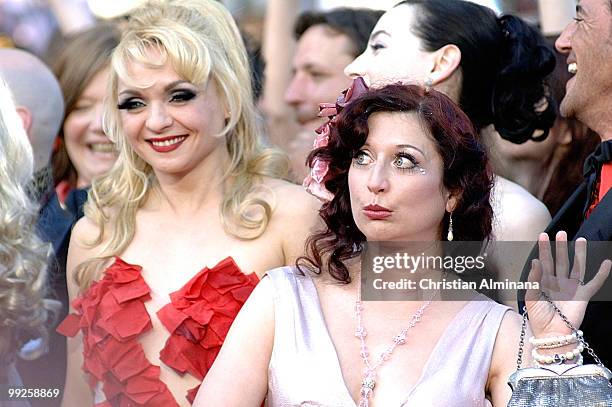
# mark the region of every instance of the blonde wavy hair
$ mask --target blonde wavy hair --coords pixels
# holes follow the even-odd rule
[[[220,208],[221,219],[227,233],[242,239],[255,239],[263,234],[272,215],[273,204],[253,193],[261,176],[286,179],[288,172],[288,160],[282,152],[265,144],[257,125],[257,114],[252,95],[250,71],[246,52],[238,29],[231,15],[217,0],[154,0],[146,3],[133,12],[119,44],[112,55],[110,76],[104,110],[104,129],[109,138],[116,144],[119,154],[116,164],[104,177],[94,180],[84,214],[98,226],[99,234],[92,246],[100,245],[105,240],[98,257],[89,260],[77,267],[76,280],[82,289],[88,287],[97,277],[102,267],[111,257],[119,254],[130,244],[135,232],[135,215],[146,199],[155,179],[152,168],[137,155],[126,140],[117,103],[119,81],[130,82],[128,66],[132,63],[140,63],[152,68],[161,67],[169,60],[179,76],[195,85],[204,85],[210,80],[214,81],[230,116],[218,137],[225,137],[230,160],[225,172],[226,186]],[[104,239],[106,226],[110,231],[108,239]]]
[[[0,77],[0,367],[14,359],[16,353],[28,339],[41,338],[46,341],[48,334],[47,329],[48,311],[55,308],[55,302],[45,300],[47,262],[50,254],[50,245],[43,243],[37,236],[35,230],[38,213],[37,205],[31,201],[26,192],[26,186],[33,176],[33,156],[32,149],[17,113],[8,85]]]

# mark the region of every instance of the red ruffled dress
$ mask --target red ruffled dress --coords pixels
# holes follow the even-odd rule
[[[144,303],[150,299],[150,289],[141,275],[142,267],[129,264],[117,257],[112,265],[105,271],[102,279],[96,282],[72,304],[77,313],[68,316],[58,328],[58,332],[67,336],[75,336],[80,330],[83,334],[84,371],[89,374],[89,385],[95,389],[101,382],[106,401],[96,407],[130,407],[134,406],[161,407],[179,406],[167,387],[160,379],[160,367],[152,364],[146,359],[139,337],[152,328],[151,320]],[[202,381],[212,365],[235,317],[259,280],[254,273],[245,276],[232,259],[228,257],[213,268],[205,268],[195,275],[182,289],[170,294],[170,302],[157,312],[158,318],[171,334],[160,352],[160,360],[181,375],[188,373]],[[192,404],[199,386],[188,391],[186,397]]]

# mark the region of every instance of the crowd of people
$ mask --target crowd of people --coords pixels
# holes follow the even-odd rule
[[[607,339],[612,333],[609,301],[589,301],[609,293],[611,261],[586,262],[588,241],[612,241],[612,1],[579,0],[575,17],[556,38],[545,38],[538,29],[514,15],[496,15],[492,9],[463,0],[403,0],[387,11],[345,8],[300,13],[298,0],[269,0],[261,54],[220,2],[213,0],[149,0],[122,19],[102,22],[70,36],[48,65],[26,51],[0,48],[0,389],[60,389],[53,397],[13,399],[0,394],[0,406],[361,406],[506,406],[513,395],[507,380],[515,370],[519,343],[525,342],[523,365],[579,364],[590,360],[575,329],[580,328],[604,365],[612,365]],[[541,287],[503,301],[472,290],[461,300],[443,301],[438,290],[415,289],[402,301],[365,301],[369,242],[422,242],[429,255],[443,255],[446,241],[504,242],[534,242],[538,251],[492,252],[490,272],[498,279],[539,282]],[[415,275],[438,281],[459,276],[457,271],[419,268]]]

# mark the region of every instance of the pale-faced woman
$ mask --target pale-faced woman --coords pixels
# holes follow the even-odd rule
[[[317,202],[299,188],[282,180],[288,168],[284,155],[265,146],[257,129],[246,54],[237,28],[226,8],[214,0],[150,1],[132,13],[128,26],[112,58],[104,124],[107,136],[118,146],[118,162],[100,181],[94,181],[85,211],[86,217],[76,225],[71,241],[68,264],[70,292],[74,313],[62,323],[62,332],[76,337],[69,339],[68,374],[63,406],[85,406],[106,400],[106,405],[163,406],[188,406],[216,355],[235,316],[265,270],[294,263],[304,249],[304,241],[315,222]]]
[[[516,354],[522,320],[518,314],[474,291],[470,301],[430,301],[436,295],[415,289],[410,301],[360,302],[360,275],[369,265],[359,263],[364,243],[374,241],[433,242],[444,240],[452,228],[457,240],[482,240],[491,234],[492,209],[489,201],[492,176],[485,153],[467,116],[443,94],[414,86],[396,84],[369,91],[346,104],[330,129],[328,144],[315,149],[309,158],[311,166],[317,161],[328,164],[325,186],[333,198],[320,209],[326,228],[308,238],[308,255],[295,266],[269,271],[236,318],[220,354],[199,391],[194,406],[260,406],[264,398],[268,406],[294,406],[313,405],[347,407],[412,405],[419,406],[506,406],[511,394],[507,381],[516,366],[511,354]],[[549,317],[547,302],[528,302],[534,335],[546,337],[565,333],[563,321]],[[565,309],[571,320],[579,326],[586,302],[577,301]],[[435,278],[436,271],[419,269],[417,273]],[[455,215],[454,228],[448,220],[451,210]]]
[[[554,70],[555,62],[554,54],[537,31],[515,16],[496,17],[491,9],[464,0],[407,0],[399,3],[383,15],[372,32],[368,48],[345,69],[348,76],[362,76],[368,85],[374,87],[398,81],[409,83],[426,84],[446,94],[462,108],[476,127],[484,143],[494,130],[505,139],[517,143],[544,136],[553,124],[556,110],[543,79]],[[494,211],[493,235],[496,240],[536,240],[539,232],[543,231],[550,220],[550,215],[544,205],[523,188],[507,179],[496,176],[492,200]]]

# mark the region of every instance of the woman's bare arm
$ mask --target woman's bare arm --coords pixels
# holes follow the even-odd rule
[[[85,379],[85,374],[82,370],[83,360],[83,351],[82,334],[79,332],[75,337],[67,338],[67,374],[62,403],[62,407],[82,407],[93,406],[93,395]],[[91,221],[86,218],[82,218],[77,223],[72,231],[68,255],[66,270],[67,284],[70,303],[79,295],[79,288],[74,280],[76,267],[77,266],[92,257],[92,249],[84,245],[84,242],[92,240],[97,234],[97,228]],[[70,305],[70,313],[75,311]]]
[[[494,407],[507,406],[512,393],[508,383],[509,376],[516,370],[516,364],[522,319],[520,315],[512,311],[508,311],[505,315],[499,328],[493,352],[487,387],[487,392]],[[526,342],[523,354],[523,366],[529,366],[531,362],[531,353],[528,341],[524,341]],[[526,339],[532,335],[529,329],[526,334]]]
[[[273,286],[268,278],[264,278],[255,289],[235,319],[219,354],[204,380],[193,403],[193,407],[219,406],[232,407],[260,407],[267,393],[267,372],[272,352],[274,337],[274,319]]]

